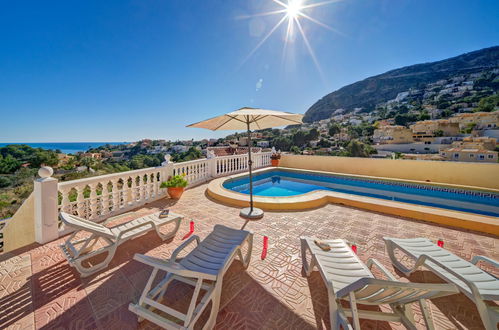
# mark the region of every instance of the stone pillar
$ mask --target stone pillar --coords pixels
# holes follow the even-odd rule
[[[35,239],[37,243],[43,244],[56,239],[59,237],[58,222],[58,180],[51,177],[53,173],[53,169],[49,167],[42,167],[38,172],[40,178],[34,181],[34,198],[35,196],[34,211]]]
[[[210,150],[207,151],[208,167],[208,172],[212,178],[215,178],[217,175],[217,162],[216,157],[214,151]]]
[[[164,168],[161,171],[161,177],[160,181],[163,182],[167,181],[170,176],[173,176],[173,167],[174,163],[170,161],[171,157],[171,155],[170,154],[166,154],[164,157],[165,161],[160,165]]]

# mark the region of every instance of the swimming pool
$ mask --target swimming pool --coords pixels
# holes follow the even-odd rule
[[[255,196],[274,197],[287,197],[300,195],[315,191],[323,190],[377,198],[394,201],[441,208],[495,217],[499,217],[499,194],[492,192],[453,188],[434,185],[387,180],[366,178],[352,176],[307,172],[299,172],[290,170],[277,169],[258,173],[253,179],[253,191]],[[225,181],[223,187],[238,193],[249,194],[249,179],[246,175],[238,178]]]

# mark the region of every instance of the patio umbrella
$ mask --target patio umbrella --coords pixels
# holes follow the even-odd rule
[[[251,130],[257,130],[288,125],[302,124],[303,115],[273,110],[269,110],[256,108],[245,107],[238,110],[226,114],[186,126],[189,127],[203,128],[215,131],[218,130],[246,130],[248,134],[248,162],[249,172],[250,194],[250,207],[241,210],[240,216],[249,219],[256,219],[263,217],[263,211],[253,206],[252,162],[251,155],[251,149],[252,145],[251,136]]]

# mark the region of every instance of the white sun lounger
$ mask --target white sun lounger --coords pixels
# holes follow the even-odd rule
[[[473,301],[476,305],[486,329],[497,329],[497,324],[499,321],[499,308],[496,306],[490,306],[484,301],[499,301],[499,279],[476,266],[479,261],[487,262],[495,267],[499,267],[499,262],[483,256],[476,256],[469,262],[436,245],[429,240],[425,238],[401,239],[384,237],[387,251],[394,266],[407,276],[416,270],[421,266],[424,266],[446,281],[455,284],[459,289],[463,293]],[[401,263],[395,256],[395,249],[400,250],[416,262],[412,268],[408,268]]]
[[[317,267],[326,285],[328,292],[329,308],[331,324],[331,329],[340,329],[340,325],[345,329],[352,329],[347,317],[351,317],[353,321],[353,329],[361,330],[359,319],[367,319],[396,322],[400,322],[410,329],[416,329],[413,313],[410,304],[419,302],[428,329],[434,329],[430,311],[425,299],[439,297],[454,294],[459,291],[453,284],[446,284],[401,283],[375,259],[369,259],[365,265],[351,249],[347,242],[341,239],[321,240],[331,246],[331,251],[324,251],[314,243],[314,238],[301,237],[301,246],[303,267],[307,276]],[[379,305],[389,305],[393,312],[359,310],[357,304],[381,306]],[[370,269],[374,264],[386,276],[389,280],[376,279]],[[342,307],[341,300],[349,301],[350,308]],[[307,260],[307,252],[310,252],[310,264]]]
[[[202,329],[212,329],[219,309],[223,276],[237,255],[245,268],[249,265],[252,250],[253,234],[248,231],[234,229],[220,225],[215,225],[214,229],[202,242],[197,235],[192,236],[175,250],[168,261],[144,255],[136,254],[134,259],[148,265],[152,266],[153,270],[137,304],[131,303],[128,309],[139,316],[139,320],[146,319],[166,329],[193,329],[196,322],[211,301],[211,310],[209,318]],[[168,286],[174,279],[189,284],[195,288],[186,314],[167,306],[168,301],[162,300]],[[182,259],[177,258],[179,253],[195,240],[198,245]],[[166,275],[155,287],[151,288],[159,270],[166,271]],[[243,258],[242,248],[244,243],[248,244],[246,253]],[[197,305],[201,291],[203,291],[202,297]],[[180,322],[173,322],[176,318]]]
[[[65,243],[60,245],[64,255],[72,267],[75,267],[82,277],[87,277],[107,267],[111,261],[115,254],[117,247],[128,240],[153,230],[155,230],[162,240],[166,240],[174,236],[178,230],[183,217],[171,212],[167,218],[159,218],[159,212],[132,220],[128,222],[111,227],[107,227],[104,225],[109,219],[101,223],[96,223],[61,211],[60,218],[65,225],[76,229],[70,236]],[[104,260],[94,265],[85,266],[83,263],[89,259],[103,253],[108,253]],[[174,229],[165,235],[160,232],[160,227],[171,223],[174,223]],[[91,250],[99,240],[103,240],[107,245],[95,250]],[[84,239],[74,240],[76,236],[83,232],[92,234]]]

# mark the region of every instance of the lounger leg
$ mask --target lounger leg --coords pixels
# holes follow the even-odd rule
[[[175,221],[175,226],[173,230],[166,234],[162,234],[160,231],[160,227],[155,226],[155,229],[159,237],[164,241],[173,237],[174,237],[179,229],[180,225],[182,219],[180,218],[176,220]]]
[[[354,292],[353,291],[349,293],[349,300],[350,306],[352,313],[352,317],[354,325],[354,329],[357,330],[361,330],[360,326],[360,322],[358,312],[356,300]]]
[[[494,311],[493,310],[489,310],[487,306],[481,299],[482,298],[475,298],[475,303],[479,313],[482,321],[484,325],[485,329],[489,330],[490,329],[497,329],[497,324],[499,316],[499,315],[493,315]]]
[[[427,329],[431,330],[435,329],[431,313],[430,309],[426,300],[422,299],[418,301],[424,318]]]
[[[406,276],[408,276],[418,268],[416,267],[410,269],[406,267],[399,261],[397,259],[394,252],[396,247],[395,247],[391,241],[385,241],[388,254],[390,258],[393,265]]]
[[[108,255],[102,262],[92,266],[93,267],[84,267],[82,264],[83,262],[91,257],[96,255],[90,255],[86,257],[84,256],[80,257],[74,264],[75,267],[81,275],[81,277],[87,277],[107,267],[111,261],[114,256],[116,251],[117,245],[113,245],[107,251]],[[102,253],[106,253],[106,250],[103,250]]]
[[[310,275],[313,270],[315,266],[315,259],[312,253],[311,252],[307,242],[305,239],[301,239],[301,245],[302,265],[304,270],[307,277],[310,276]],[[310,264],[308,263],[306,258],[307,250],[309,250],[311,255],[311,260]]]
[[[328,286],[327,291],[328,289],[328,300],[329,308],[330,322],[330,326],[332,330],[339,330],[342,325],[344,330],[351,329],[353,328],[348,321],[347,317],[343,314],[334,297],[334,294],[331,288]]]
[[[248,237],[246,241],[248,245],[246,254],[243,258],[243,256],[241,248],[238,250],[238,254],[239,258],[242,263],[244,268],[247,268],[250,262],[252,253],[253,241],[253,234],[251,233]]]
[[[203,327],[203,330],[211,329],[215,326],[217,316],[219,311],[221,295],[222,287],[222,279],[220,278],[215,285],[216,285],[216,287],[213,294],[212,305],[210,315],[207,321]]]
[[[417,330],[416,326],[415,325],[414,316],[410,305],[402,305],[404,306],[398,305],[399,306],[389,305],[392,309],[400,318],[401,323],[408,329],[411,330]]]

